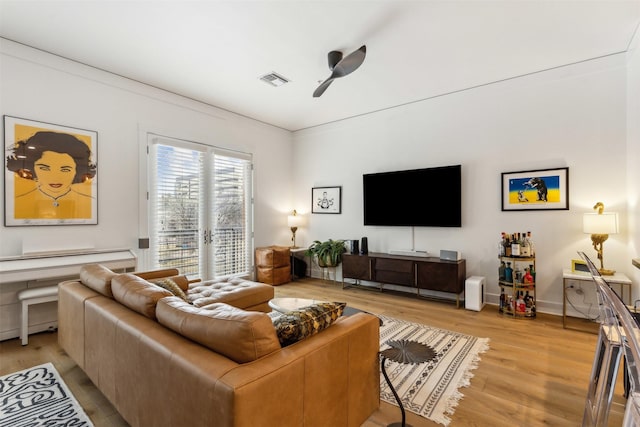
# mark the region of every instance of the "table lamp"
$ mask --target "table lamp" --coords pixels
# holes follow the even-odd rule
[[[287,222],[291,230],[292,234],[292,248],[297,248],[295,239],[297,228],[303,225],[303,217],[298,214],[296,210],[293,210],[292,214],[288,215]]]
[[[618,218],[617,213],[611,212],[604,213],[604,204],[598,201],[593,208],[598,213],[585,213],[583,216],[583,232],[587,234],[591,234],[591,238],[593,246],[597,253],[597,257],[600,261],[600,268],[599,270],[602,275],[614,275],[615,271],[604,269],[603,264],[603,243],[608,239],[609,235],[618,233]]]

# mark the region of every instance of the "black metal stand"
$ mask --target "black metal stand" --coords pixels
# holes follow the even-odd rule
[[[385,363],[387,359],[385,356],[382,356],[382,371],[383,375],[393,394],[401,410],[402,418],[402,423],[395,422],[395,423],[388,424],[388,427],[406,427],[407,425],[405,421],[406,417],[404,408],[399,396],[395,390],[386,372],[385,367]],[[408,427],[412,427],[410,424]]]
[[[392,348],[381,351],[380,354],[382,357],[382,373],[394,396],[401,410],[402,418],[401,423],[395,422],[388,425],[388,427],[412,427],[406,423],[406,416],[404,407],[400,398],[392,384],[386,372],[385,363],[387,359],[400,363],[419,364],[432,359],[436,354],[434,350],[425,344],[414,341],[404,340],[398,341],[390,341],[386,343]]]

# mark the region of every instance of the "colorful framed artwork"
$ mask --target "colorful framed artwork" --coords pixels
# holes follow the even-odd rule
[[[549,169],[502,173],[502,211],[560,210],[569,210],[569,167]]]
[[[4,115],[4,138],[6,154],[4,195],[5,205],[5,226],[68,225],[88,224],[93,225],[98,224],[97,163],[97,132],[14,117]]]
[[[321,214],[341,214],[341,189],[340,185],[335,187],[316,187],[312,188],[312,207],[311,212]]]

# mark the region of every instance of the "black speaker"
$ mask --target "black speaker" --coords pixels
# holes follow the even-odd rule
[[[366,255],[364,254],[368,254],[368,241],[367,237],[362,237],[361,240],[361,254]]]
[[[352,240],[351,243],[351,253],[354,254],[359,254],[359,241],[357,240]]]

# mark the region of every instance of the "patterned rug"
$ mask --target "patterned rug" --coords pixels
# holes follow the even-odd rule
[[[47,363],[21,371],[0,377],[0,427],[72,426],[77,427],[93,427],[92,423],[69,390],[52,363]]]
[[[380,329],[380,351],[390,348],[385,343],[391,340],[409,340],[421,342],[433,348],[436,353],[435,359],[419,364],[401,364],[387,359],[385,366],[386,372],[400,397],[406,410],[445,426],[449,425],[450,418],[463,395],[458,388],[468,386],[473,375],[471,371],[477,367],[481,354],[489,350],[489,338],[479,338],[450,331],[379,315],[384,322]],[[380,378],[381,400],[397,406],[395,398],[381,372]]]

